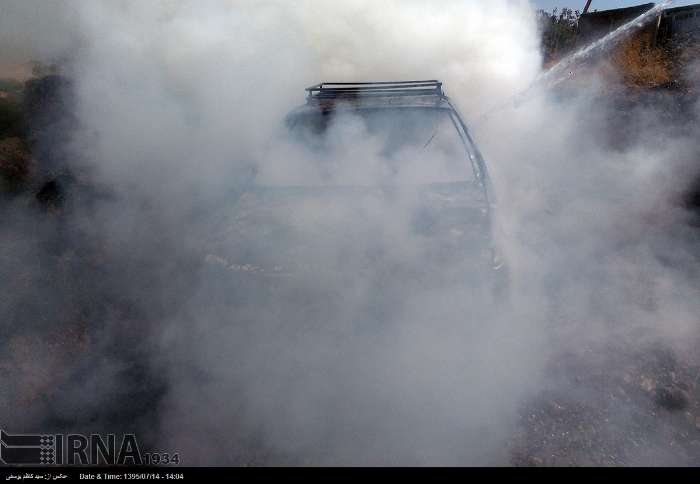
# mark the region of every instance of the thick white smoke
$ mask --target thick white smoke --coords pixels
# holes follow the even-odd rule
[[[587,88],[563,102],[543,93],[526,102],[497,111],[472,129],[493,174],[499,202],[498,240],[504,245],[512,276],[512,299],[509,304],[476,299],[465,284],[435,280],[420,286],[391,271],[419,266],[426,250],[412,230],[416,200],[404,193],[362,198],[356,206],[319,200],[298,206],[280,203],[269,213],[246,212],[251,220],[292,221],[315,246],[295,254],[297,264],[322,268],[311,276],[270,287],[243,287],[231,282],[231,274],[256,271],[237,258],[242,252],[267,263],[294,243],[287,233],[270,233],[261,238],[239,230],[236,209],[250,202],[239,191],[254,173],[285,180],[305,172],[307,157],[285,142],[284,115],[303,101],[303,87],[324,80],[440,79],[469,122],[528,88],[540,72],[541,59],[534,10],[527,1],[320,1],[74,2],[46,3],[2,0],[0,42],[48,62],[57,61],[74,84],[76,129],[69,135],[73,166],[110,193],[89,209],[77,209],[73,224],[93,239],[112,266],[103,274],[105,291],[134,310],[120,310],[118,302],[95,336],[96,354],[117,340],[143,359],[159,396],[151,401],[156,427],[133,423],[161,449],[179,450],[189,464],[506,464],[520,409],[543,390],[570,391],[570,381],[548,380],[547,365],[560,354],[589,352],[602,362],[609,355],[600,348],[639,348],[660,338],[677,345],[696,337],[697,292],[692,275],[678,269],[692,260],[686,239],[673,239],[649,219],[680,220],[685,215],[672,204],[683,159],[694,156],[690,139],[657,134],[654,118],[630,146],[614,151],[601,141],[610,122]],[[87,395],[73,382],[41,408],[62,423],[113,404],[115,394],[131,398],[119,368],[127,363],[107,357],[84,363],[80,373],[95,391]],[[369,134],[347,119],[339,128],[353,149],[336,159],[335,178],[372,179],[382,155]],[[362,224],[363,242],[343,224]],[[26,418],[28,425],[40,422],[39,410]]]

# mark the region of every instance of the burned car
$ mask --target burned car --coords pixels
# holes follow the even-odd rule
[[[268,160],[257,165],[254,180],[238,197],[235,208],[224,216],[228,234],[213,246],[208,261],[237,273],[247,288],[254,283],[260,291],[287,286],[311,299],[310,292],[335,292],[324,296],[348,297],[352,294],[375,294],[385,302],[393,291],[405,298],[408,286],[418,291],[456,285],[468,289],[502,290],[505,280],[505,269],[492,238],[493,200],[487,167],[456,108],[444,93],[441,81],[430,80],[364,83],[324,83],[307,88],[306,104],[290,112],[285,121],[285,141],[277,144]]]

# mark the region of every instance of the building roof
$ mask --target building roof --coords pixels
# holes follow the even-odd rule
[[[593,16],[591,17],[599,16],[603,17],[614,16],[631,16],[635,14],[640,14],[645,12],[649,10],[655,6],[655,3],[648,3],[629,7],[596,11],[591,12],[591,11],[581,15],[581,17],[588,16]]]

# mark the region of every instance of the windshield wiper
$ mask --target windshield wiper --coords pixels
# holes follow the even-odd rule
[[[427,148],[427,147],[433,140],[436,137],[437,133],[437,129],[436,129],[426,143],[424,144],[423,149]]]

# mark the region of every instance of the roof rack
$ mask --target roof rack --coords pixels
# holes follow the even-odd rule
[[[435,80],[425,80],[421,81],[398,81],[364,82],[349,83],[345,82],[325,82],[306,88],[307,94],[307,101],[346,98],[392,96],[432,96],[445,97],[442,88],[442,82]]]

